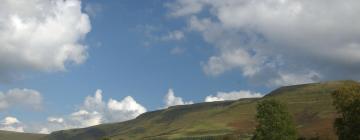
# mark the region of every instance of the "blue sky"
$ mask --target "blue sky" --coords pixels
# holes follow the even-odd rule
[[[249,8],[250,3],[240,4],[235,1],[165,1],[161,0],[145,1],[135,1],[131,0],[113,1],[108,0],[100,1],[92,0],[82,1],[54,2],[43,0],[39,2],[30,1],[26,4],[49,5],[49,12],[70,8],[71,14],[56,13],[61,20],[53,19],[51,15],[37,17],[37,13],[45,12],[37,9],[23,9],[36,12],[22,13],[21,9],[15,9],[25,4],[7,2],[9,8],[0,15],[0,27],[13,27],[6,24],[12,25],[17,18],[31,28],[12,30],[0,30],[1,34],[29,35],[27,39],[32,40],[36,37],[44,37],[31,29],[44,29],[47,35],[59,34],[41,18],[48,18],[60,23],[54,26],[68,32],[53,37],[59,39],[52,42],[52,38],[45,39],[49,42],[27,42],[15,37],[11,39],[30,44],[29,54],[34,54],[29,58],[22,55],[26,53],[9,52],[7,46],[12,40],[1,39],[0,54],[14,55],[6,58],[1,57],[0,78],[0,88],[1,94],[11,96],[8,100],[4,97],[1,102],[5,102],[9,105],[1,109],[0,118],[4,118],[3,123],[10,119],[8,117],[16,118],[14,130],[24,130],[30,132],[47,132],[60,129],[70,128],[77,123],[86,124],[75,120],[73,113],[82,111],[99,113],[110,108],[108,99],[115,99],[120,112],[129,113],[131,117],[121,117],[117,120],[109,114],[110,118],[87,117],[92,124],[128,120],[142,112],[141,106],[150,111],[169,106],[205,101],[206,97],[212,95],[211,101],[235,99],[246,97],[258,97],[280,86],[329,80],[348,79],[358,80],[359,74],[359,28],[350,23],[339,23],[335,18],[353,19],[359,7],[353,6],[352,11],[344,11],[342,7],[333,2],[324,8],[317,3],[309,1],[254,1],[255,8]],[[34,102],[24,103],[12,103],[19,98],[6,93],[12,89],[25,89],[33,89],[40,93],[41,101],[39,109],[30,109],[25,106],[34,105]],[[134,101],[120,102],[128,95],[137,103],[134,110],[128,110]],[[53,124],[49,118],[55,116],[64,120],[65,124]],[[69,47],[67,52],[60,54],[55,50],[69,44],[74,45]],[[335,13],[319,14],[329,7],[335,9]],[[91,110],[88,103],[95,103],[101,110]],[[20,43],[12,43],[14,48],[28,46]],[[101,96],[94,95],[97,88],[102,90]],[[61,18],[75,19],[63,23]],[[333,28],[341,37],[328,30]],[[35,17],[37,21],[27,20],[28,17]],[[332,53],[324,53],[323,49],[329,49]],[[122,105],[127,103],[131,104],[124,109]],[[317,17],[316,22],[311,22],[313,17]],[[31,58],[41,57],[41,60]],[[28,95],[24,92],[18,95]],[[349,0],[348,3],[357,3]],[[360,22],[355,19],[351,22]],[[52,49],[42,49],[47,47]]]
[[[47,117],[53,115],[63,115],[74,111],[78,105],[82,104],[85,97],[89,95],[93,95],[96,89],[103,89],[103,95],[105,99],[112,98],[117,99],[121,99],[129,95],[144,106],[149,110],[153,110],[158,109],[164,106],[164,97],[167,93],[169,88],[173,88],[177,96],[181,96],[184,100],[191,100],[195,102],[203,102],[204,98],[211,94],[215,94],[219,91],[231,91],[244,89],[266,93],[269,88],[265,88],[248,84],[237,71],[218,77],[214,77],[204,74],[201,66],[201,62],[205,61],[215,50],[209,46],[206,42],[202,41],[200,36],[196,34],[189,34],[181,40],[158,41],[153,38],[167,35],[171,31],[181,28],[186,25],[185,21],[170,19],[166,13],[168,11],[162,1],[146,1],[141,3],[133,1],[104,1],[100,3],[97,1],[86,1],[82,3],[83,7],[89,4],[96,7],[95,15],[90,15],[91,25],[91,30],[84,41],[88,48],[89,57],[82,65],[68,65],[66,72],[46,73],[39,73],[28,75],[24,79],[12,81],[1,85],[1,91],[5,91],[13,88],[24,88],[35,89],[42,94],[44,106],[42,110],[35,112],[21,108],[11,109],[1,112],[1,117],[12,116],[17,116],[18,119],[26,122],[46,120]],[[175,48],[181,48],[180,54],[173,54],[171,51]]]

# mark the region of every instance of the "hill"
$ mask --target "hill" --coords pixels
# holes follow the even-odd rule
[[[224,101],[218,102],[200,103],[189,105],[174,106],[169,108],[145,113],[132,120],[118,123],[104,124],[86,128],[56,131],[40,139],[43,140],[98,140],[106,137],[115,140],[139,140],[137,139],[151,140],[172,139],[183,140],[203,138],[212,139],[222,139],[226,138],[249,139],[254,131],[256,126],[255,117],[257,102],[266,99],[277,99],[287,104],[290,112],[294,117],[300,136],[308,138],[317,137],[330,140],[335,139],[334,129],[332,125],[336,114],[334,107],[332,105],[332,99],[330,93],[336,89],[349,83],[354,83],[354,81],[334,81],[330,82],[316,83],[308,84],[282,87],[273,91],[262,98],[241,99],[236,101]]]
[[[46,135],[40,134],[36,134],[26,133],[12,132],[8,131],[4,131],[0,130],[0,140],[38,140]]]

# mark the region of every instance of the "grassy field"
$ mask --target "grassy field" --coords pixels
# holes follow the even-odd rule
[[[46,136],[41,140],[99,140],[106,137],[115,140],[136,140],[140,139],[147,140],[160,140],[164,139],[185,140],[205,139],[209,140],[224,139],[249,139],[254,131],[256,126],[255,117],[257,102],[266,99],[277,99],[287,104],[289,110],[293,116],[300,136],[308,138],[318,137],[325,140],[336,140],[334,130],[332,126],[336,113],[332,104],[332,99],[330,93],[336,89],[352,81],[334,81],[329,82],[300,85],[283,87],[275,90],[262,98],[247,99],[243,99],[235,101],[228,101],[205,103],[201,103],[190,105],[174,106],[166,109],[145,113],[133,120],[119,123],[104,124],[87,128],[58,131]]]

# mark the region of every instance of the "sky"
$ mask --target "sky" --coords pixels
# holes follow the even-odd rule
[[[0,130],[40,133],[49,133],[57,130],[91,126],[103,123],[119,122],[132,119],[144,112],[167,108],[169,106],[257,97],[261,97],[280,86],[335,80],[349,79],[360,80],[360,16],[360,1],[354,0],[337,1],[333,0],[172,0],[135,1],[131,0],[112,1],[108,0],[21,0],[17,1],[3,0],[0,6]]]

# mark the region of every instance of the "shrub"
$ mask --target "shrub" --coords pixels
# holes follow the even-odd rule
[[[359,140],[360,138],[360,86],[358,83],[354,83],[345,86],[336,90],[332,93],[333,101],[333,103],[337,110],[339,114],[339,117],[335,119],[334,126],[339,140]]]

